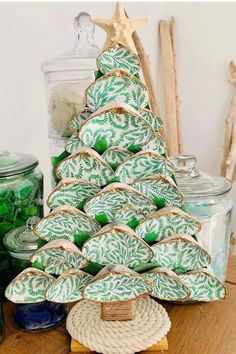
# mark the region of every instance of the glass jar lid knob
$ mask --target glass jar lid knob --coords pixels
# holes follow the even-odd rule
[[[173,163],[175,168],[175,172],[177,177],[195,177],[199,176],[199,172],[196,165],[197,165],[197,160],[195,156],[193,155],[174,155],[176,156],[172,156],[171,159]]]
[[[90,50],[94,50],[99,51],[99,48],[95,45],[94,40],[94,35],[95,25],[90,21],[91,17],[87,12],[82,12],[77,15],[74,20],[75,42],[75,47],[72,49],[75,51],[81,51],[82,53],[86,53],[86,51]]]
[[[26,223],[26,224],[28,230],[33,230],[34,226],[40,221],[40,218],[36,216],[32,216],[34,217],[29,218]]]

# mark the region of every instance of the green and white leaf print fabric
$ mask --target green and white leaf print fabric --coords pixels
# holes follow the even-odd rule
[[[73,154],[79,150],[80,149],[86,147],[86,145],[80,140],[78,136],[78,132],[76,132],[69,138],[66,144],[66,146],[65,148],[68,153]]]
[[[74,115],[71,119],[70,125],[73,130],[78,131],[85,120],[90,116],[92,112],[87,108],[84,109],[84,110]]]
[[[139,112],[143,117],[144,118],[148,121],[152,128],[154,132],[156,132],[162,127],[163,123],[160,117],[156,116],[153,112],[147,109],[143,108],[144,109],[140,109]]]
[[[116,45],[112,47],[101,53],[97,60],[97,65],[99,70],[104,74],[106,74],[112,71],[114,71],[114,69],[123,70],[132,75],[135,75],[140,69],[140,63],[137,55],[128,48],[120,46],[121,45]]]
[[[100,225],[86,214],[74,208],[67,207],[65,207],[56,209],[47,216],[42,219],[35,227],[34,231],[37,236],[43,239],[48,242],[53,240],[62,239],[68,240],[74,243],[82,244],[85,240],[93,235],[100,229]]]
[[[156,241],[160,241],[174,235],[179,234],[183,234],[192,236],[198,233],[201,228],[201,224],[197,220],[181,210],[177,208],[169,207],[165,207],[150,215],[140,223],[136,230],[137,234],[142,238],[148,243]]]
[[[138,225],[140,220],[144,219],[144,216],[140,210],[139,211],[132,206],[128,204],[129,205],[126,205],[117,211],[114,215],[114,220],[121,223],[126,225],[133,229]]]
[[[97,153],[91,149],[85,148],[86,149],[81,149],[76,153],[72,155],[60,162],[56,169],[56,174],[59,179],[69,177],[74,177],[79,179],[83,179],[100,186],[106,185],[111,180],[115,177],[114,172],[109,165],[108,166]]]
[[[93,114],[80,128],[79,135],[80,140],[87,146],[93,148],[100,153],[101,145],[104,145],[104,150],[112,146],[117,146],[135,151],[140,150],[144,144],[150,140],[153,132],[151,125],[141,116],[131,110],[127,110],[122,107],[111,108],[102,112]]]
[[[156,207],[152,201],[145,196],[135,190],[131,187],[118,183],[113,183],[106,187],[99,193],[87,201],[84,207],[85,212],[89,215],[93,217],[98,220],[99,215],[103,215],[106,219],[106,223],[114,221],[114,214],[121,208],[127,204],[131,206],[137,211],[138,215],[146,216],[151,212],[156,210]]]
[[[33,268],[27,268],[22,272],[10,283],[6,289],[5,294],[6,298],[11,301],[15,303],[35,303],[45,301],[45,293],[47,288],[55,281],[54,277],[40,270]]]
[[[106,226],[99,231],[96,235],[85,242],[83,246],[82,251],[86,258],[93,262],[103,265],[115,264],[119,264],[124,265],[131,268],[141,263],[149,262],[153,256],[152,249],[148,245],[135,235],[132,229],[122,224],[118,223],[114,223]]]
[[[166,145],[164,141],[160,135],[159,133],[154,133],[145,145],[143,145],[142,150],[152,150],[159,153],[160,154],[165,154],[166,152]]]
[[[132,185],[136,190],[145,195],[149,198],[160,208],[168,206],[179,207],[183,204],[183,196],[181,192],[177,187],[171,178],[167,177],[169,176],[164,177],[160,175],[153,175],[139,180],[133,183]]]
[[[31,260],[32,264],[40,265],[44,268],[45,272],[57,275],[59,275],[72,268],[78,268],[76,269],[82,268],[88,263],[84,256],[78,248],[72,243],[70,241],[58,239],[50,242],[46,244],[46,245],[42,247],[31,256]]]
[[[150,176],[154,174],[161,174],[165,176],[172,176],[173,174],[174,167],[170,160],[164,157],[157,153],[150,150],[145,150],[147,151],[142,151],[132,156],[127,160],[119,166],[115,172],[115,176],[122,182],[127,184],[131,184],[140,179]]]
[[[64,205],[68,205],[82,210],[84,204],[89,198],[93,196],[101,190],[98,186],[90,182],[73,178],[66,178],[61,180],[52,193],[48,196],[47,204],[50,208],[54,209],[58,207]]]
[[[129,105],[134,109],[138,110],[147,106],[149,101],[147,89],[143,83],[139,79],[124,72],[120,76],[120,73],[115,72],[106,75],[97,80],[89,86],[86,92],[86,97],[87,105],[93,112],[108,104],[118,100],[125,103]]]
[[[226,290],[224,286],[214,275],[210,273],[205,269],[199,269],[194,271],[179,275],[180,280],[191,290],[191,295],[190,299],[196,301],[205,301],[205,302],[217,300],[222,299],[226,296]]]
[[[103,160],[114,170],[122,163],[128,158],[133,155],[133,153],[126,149],[118,147],[112,147],[108,149],[102,154],[102,156]]]
[[[129,269],[125,267],[119,266],[115,267],[109,266],[103,269],[85,288],[83,292],[84,298],[89,299],[93,301],[104,302],[123,301],[127,301],[142,296],[149,294],[151,290],[151,284],[146,281],[142,276],[137,273],[133,272]],[[116,268],[122,269],[122,272],[117,272]]]
[[[173,271],[178,274],[180,273],[184,273],[188,271],[206,267],[209,265],[211,259],[209,254],[193,239],[189,236],[185,235],[178,235],[167,238],[163,241],[157,243],[151,247],[154,252],[154,256],[152,262],[156,263],[161,267],[167,268]]]
[[[47,290],[46,295],[46,300],[61,303],[67,303],[77,301],[83,299],[82,293],[85,287],[93,278],[92,276],[84,272],[77,269],[72,269],[67,272],[61,275]]]
[[[182,282],[176,274],[168,269],[164,268],[156,268],[146,273],[143,273],[142,276],[153,284],[153,287],[151,295],[161,300],[172,301],[185,301],[189,299],[191,293],[187,286]]]

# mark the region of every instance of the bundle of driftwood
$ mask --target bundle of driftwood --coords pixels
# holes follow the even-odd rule
[[[221,167],[221,172],[222,176],[224,176],[232,182],[236,180],[236,92],[231,101],[230,108],[228,115],[225,121],[226,125],[225,136],[223,161]],[[229,67],[231,77],[229,81],[231,83],[236,87],[236,65],[231,60]]]
[[[183,151],[183,146],[182,129],[180,121],[179,106],[179,99],[177,81],[176,56],[176,25],[175,20],[173,17],[170,22],[164,21],[160,21],[160,32],[161,50],[162,66],[164,90],[165,108],[165,125],[167,150],[169,155],[181,154]],[[150,60],[144,49],[139,37],[135,31],[133,37],[134,41],[140,60],[142,67],[144,79],[149,92],[151,107],[153,112],[158,115],[160,114],[150,67]],[[165,138],[163,129],[160,134]]]

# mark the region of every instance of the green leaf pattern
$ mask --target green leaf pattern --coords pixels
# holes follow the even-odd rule
[[[79,138],[77,134],[78,133],[76,133],[72,135],[68,140],[65,148],[68,153],[73,154],[81,148],[86,147],[86,146]]]
[[[131,268],[139,264],[139,263],[148,262],[153,256],[151,248],[144,242],[143,242],[138,238],[133,235],[123,232],[107,232],[103,234],[95,236],[89,239],[83,246],[82,252],[90,261],[98,263],[102,265],[117,264],[124,265]]]
[[[177,273],[182,273],[199,268],[205,267],[209,264],[210,260],[208,253],[197,244],[189,241],[184,241],[181,237],[174,241],[167,239],[152,246],[154,252],[154,256],[151,262],[156,262],[160,267],[164,267],[172,270]]]
[[[103,302],[112,301],[125,301],[130,300],[142,295],[149,293],[150,289],[149,285],[143,281],[142,277],[137,277],[131,276],[124,274],[117,274],[115,275],[110,275],[105,278],[92,282],[86,286],[83,293],[84,297],[93,301]]]
[[[76,114],[71,118],[71,122],[70,124],[72,129],[76,131],[78,131],[85,120],[90,116],[92,112],[88,109],[84,109],[84,110]]]
[[[136,116],[127,112],[117,113],[111,109],[111,110],[89,118],[81,128],[79,132],[79,137],[82,142],[87,146],[94,148],[97,142],[104,139],[107,143],[107,147],[116,146],[127,148],[134,145],[141,146],[151,138],[153,131],[150,124],[144,119],[138,116]]]
[[[99,70],[104,74],[106,74],[113,70],[117,69],[119,70],[120,69],[125,71],[132,75],[135,75],[140,69],[140,63],[137,55],[126,47],[115,46],[111,48],[109,48],[100,55],[97,60],[97,65]]]
[[[114,221],[114,214],[122,207],[128,204],[136,210],[138,214],[147,215],[151,212],[156,210],[154,203],[149,199],[141,194],[135,192],[137,191],[128,190],[124,189],[125,190],[118,190],[101,193],[93,197],[87,202],[85,206],[85,210],[87,214],[93,217],[100,214],[101,212],[106,214],[109,222]]]
[[[79,234],[87,233],[91,236],[95,234],[100,228],[99,224],[91,218],[85,214],[81,212],[80,214],[61,213],[55,214],[49,217],[44,218],[37,224],[36,229],[36,233],[43,239],[49,242],[50,241],[58,239],[65,239],[74,242],[74,235]]]
[[[147,179],[149,178],[144,178],[146,179],[141,179],[132,184],[133,188],[134,188],[139,192],[145,195],[149,198],[153,200],[157,199],[164,200],[165,202],[165,206],[167,206],[180,207],[182,204],[183,198],[182,194],[178,188],[168,181],[164,179],[160,178],[153,179],[153,178]]]
[[[86,98],[88,107],[93,111],[95,111],[104,106],[115,101],[120,101],[125,103],[137,110],[141,108],[145,108],[148,104],[149,100],[147,90],[145,86],[140,80],[133,76],[125,76],[127,75],[118,76],[115,74],[108,74],[99,79],[89,86],[86,92]]]
[[[8,286],[5,292],[6,297],[10,300],[15,303],[35,303],[40,302],[45,300],[45,291],[56,279],[50,276],[45,273],[36,271],[38,272],[32,273],[26,273],[21,276],[14,279]]]
[[[57,208],[58,206],[65,205],[69,205],[76,208],[84,201],[88,200],[89,198],[93,196],[100,191],[100,188],[94,184],[86,181],[75,181],[77,182],[66,183],[60,187],[55,189],[50,195],[48,199],[48,206],[53,209]]]
[[[152,150],[160,154],[165,154],[166,152],[166,145],[164,141],[161,136],[158,133],[154,133],[151,137],[149,141],[142,147],[142,150]]]
[[[105,162],[98,159],[91,155],[84,156],[83,154],[76,154],[62,161],[58,166],[56,170],[57,176],[60,178],[70,177],[74,177],[79,179],[83,179],[100,186],[106,185],[114,177],[114,173],[112,169]]]
[[[150,155],[149,151],[147,152],[142,152],[142,154],[139,153],[134,155],[119,166],[115,172],[115,176],[119,178],[120,182],[122,182],[127,184],[131,184],[137,180],[155,174],[160,174],[170,176],[172,176],[174,168],[172,163],[169,160],[158,154],[154,154]]]
[[[139,112],[149,123],[151,126],[154,132],[158,131],[158,130],[162,127],[163,123],[160,117],[156,116],[154,113],[147,109],[140,109]]]
[[[31,258],[31,263],[36,262],[41,263],[44,267],[46,272],[51,274],[60,275],[65,271],[71,268],[79,268],[83,267],[86,262],[86,260],[82,254],[83,253],[76,252],[58,247],[60,248],[51,248],[45,249],[41,251],[36,252]]]
[[[141,224],[137,227],[136,232],[140,237],[144,239],[148,233],[156,233],[156,241],[160,241],[176,234],[194,235],[198,232],[199,228],[199,223],[192,218],[187,216],[178,215],[172,214],[168,214],[157,217],[150,218],[143,220]]]
[[[133,153],[126,149],[125,149],[118,147],[112,147],[108,149],[102,154],[102,156],[103,160],[111,167],[114,169],[122,163],[128,158],[133,155]]]
[[[86,285],[92,280],[92,276],[81,271],[76,270],[72,270],[66,274],[64,274],[57,279],[48,289],[46,295],[47,300],[62,303],[66,303],[81,300],[82,298],[82,293]]]
[[[182,283],[177,277],[178,276],[169,276],[163,272],[146,272],[148,273],[143,273],[142,276],[153,284],[153,287],[151,295],[161,300],[172,301],[177,301],[185,300],[189,297],[190,293],[190,292],[187,286]]]
[[[144,219],[145,216],[143,214],[141,210],[138,210],[128,204],[117,211],[114,216],[114,221],[120,222],[126,225],[133,219],[135,218],[136,219],[139,221],[143,219]]]
[[[212,301],[220,299],[225,297],[226,291],[222,283],[214,276],[209,274],[204,270],[196,270],[198,271],[187,273],[188,274],[179,275],[179,277],[184,284],[191,290],[191,300],[204,301]]]

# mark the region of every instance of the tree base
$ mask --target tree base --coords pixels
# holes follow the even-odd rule
[[[115,302],[101,303],[101,319],[105,321],[126,321],[133,320],[135,316],[135,300],[132,300],[128,301],[121,301]]]

